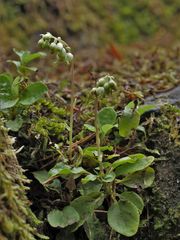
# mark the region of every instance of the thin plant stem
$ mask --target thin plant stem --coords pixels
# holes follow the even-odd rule
[[[104,174],[102,162],[102,154],[100,148],[101,142],[100,144],[100,139],[99,124],[98,117],[98,113],[99,103],[98,98],[96,95],[95,104],[95,120],[96,136],[96,143],[98,154],[98,159],[100,170],[100,174],[102,175]]]
[[[74,109],[74,60],[71,65],[71,97],[70,112],[70,123],[69,138],[69,159],[72,164],[72,160],[73,144],[73,125]]]

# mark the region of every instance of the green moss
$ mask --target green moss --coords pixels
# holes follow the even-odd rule
[[[31,211],[30,209],[28,200],[26,196],[26,191],[29,189],[24,185],[29,182],[24,175],[22,170],[17,161],[15,153],[12,147],[12,141],[8,135],[6,130],[0,123],[0,239],[4,240],[8,239],[15,240],[35,240],[37,235],[37,230],[34,226],[39,222]]]

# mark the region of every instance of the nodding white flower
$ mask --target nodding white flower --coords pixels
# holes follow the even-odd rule
[[[96,87],[92,88],[91,92],[92,94],[96,94]]]
[[[50,48],[53,50],[57,49],[57,46],[55,42],[53,42],[50,44]]]
[[[104,86],[104,85],[107,81],[108,80],[104,77],[100,78],[97,82],[97,86]]]
[[[62,50],[63,48],[63,44],[59,42],[58,44],[57,42],[57,49]]]
[[[96,91],[97,95],[102,96],[104,95],[105,91],[104,92],[104,87],[99,87],[95,89],[97,90]]]
[[[47,32],[47,33],[43,35],[43,39],[49,39],[53,37],[53,35],[51,33]]]
[[[64,57],[66,57],[66,53],[67,55],[66,51],[66,50],[67,49],[63,48],[62,47],[61,52]]]
[[[44,40],[42,39],[41,38],[38,42],[39,45],[43,45],[44,44]]]
[[[72,61],[74,57],[72,53],[68,52],[70,53],[67,53],[66,57],[69,62],[71,62]]]
[[[116,89],[117,87],[117,85],[114,80],[111,79],[109,82],[110,89],[111,88]]]

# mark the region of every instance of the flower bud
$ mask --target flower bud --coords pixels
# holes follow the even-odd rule
[[[56,46],[57,46],[57,49],[62,50],[63,48],[63,44],[59,42]]]
[[[43,38],[42,40],[41,38],[38,42],[39,45],[42,46],[43,46],[44,42]]]
[[[104,86],[104,85],[107,81],[105,77],[100,78],[97,82],[97,86],[100,87]]]
[[[117,87],[117,85],[114,80],[111,79],[109,82],[109,85],[111,89],[116,89]]]
[[[49,39],[53,37],[51,33],[47,32],[47,33],[43,35],[43,39]]]
[[[72,53],[67,53],[66,57],[68,62],[71,62],[72,61],[74,56],[73,55]]]
[[[105,92],[103,87],[98,87],[97,89],[96,87],[96,92],[98,96],[103,96]]]
[[[57,46],[55,42],[53,42],[50,44],[50,48],[53,50],[57,49]]]
[[[104,84],[104,88],[106,92],[109,92],[110,88],[109,82],[108,82]]]
[[[91,93],[92,94],[96,94],[96,92],[97,88],[93,87],[95,88],[92,88]]]

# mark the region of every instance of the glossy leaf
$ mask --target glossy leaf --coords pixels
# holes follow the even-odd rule
[[[90,181],[85,184],[82,184],[79,190],[81,194],[82,195],[86,195],[90,194],[94,192],[100,192],[101,189],[103,185],[100,181],[94,180],[96,181]]]
[[[138,209],[140,214],[142,213],[144,207],[144,203],[142,199],[137,193],[130,191],[126,191],[121,194],[120,195],[121,200],[122,198],[133,203]]]
[[[101,129],[103,134],[105,135],[109,133],[110,131],[114,126],[115,125],[110,124],[106,124],[102,126]]]
[[[112,204],[108,211],[108,223],[111,227],[112,229],[121,234],[128,237],[135,235],[138,229],[140,216],[137,208],[132,202],[125,200],[119,200],[119,201]]]
[[[102,127],[103,125],[107,125],[108,124],[112,125],[116,122],[117,116],[117,114],[115,110],[111,107],[105,107],[98,112],[98,116],[99,126]]]
[[[13,96],[12,91],[11,93],[12,88],[11,88],[13,81],[13,76],[7,73],[3,73],[5,74],[0,74],[0,110],[2,110],[13,107],[18,101],[18,98]]]
[[[24,121],[23,120],[21,117],[17,116],[16,119],[12,120],[8,120],[6,123],[6,127],[10,129],[12,131],[17,132],[22,126]]]
[[[90,215],[87,219],[84,225],[83,226],[87,236],[89,240],[102,240],[106,239],[105,229],[103,225],[95,215],[93,214],[94,215]]]
[[[75,208],[75,210],[79,213],[80,217],[80,221],[76,224],[74,226],[72,230],[74,231],[78,229],[81,225],[83,225],[86,220],[87,220],[89,216],[93,214],[94,210],[100,206],[101,206],[102,203],[104,199],[104,194],[103,194],[99,192],[94,192],[87,195],[82,196],[78,198],[77,198],[71,202],[71,206]]]
[[[133,111],[129,109],[125,111],[124,111],[122,116],[120,117],[119,122],[119,135],[122,137],[128,137],[130,135],[131,131],[132,130],[137,128],[139,124],[140,120],[140,114],[136,111],[137,110]]]
[[[116,176],[128,174],[133,173],[137,171],[143,170],[147,167],[154,161],[154,157],[153,156],[149,156],[149,157],[144,156],[133,163],[127,163],[120,166],[115,170]]]
[[[152,105],[140,105],[137,110],[140,115],[140,116],[144,114],[144,113],[152,110],[156,108],[156,106],[151,104]]]
[[[117,175],[113,172],[112,172],[105,174],[102,179],[103,182],[107,182],[108,183],[113,182],[116,176]]]
[[[58,210],[53,210],[49,213],[47,217],[49,224],[53,227],[59,227],[64,228],[77,222],[80,220],[80,217],[77,211],[71,206],[66,206],[62,211]]]
[[[97,178],[97,176],[92,174],[88,174],[86,177],[81,179],[81,181],[84,185],[85,184],[91,181],[95,181]]]
[[[142,188],[146,188],[151,186],[153,182],[155,177],[155,173],[153,168],[149,167],[142,171],[136,172],[127,176],[120,181],[122,183],[126,186],[132,188],[137,188],[141,187]]]
[[[37,101],[39,99],[43,96],[43,94],[47,92],[47,86],[40,82],[35,82],[37,83],[33,83],[29,85],[28,86],[23,93],[21,97],[19,102],[23,105],[30,105]]]

